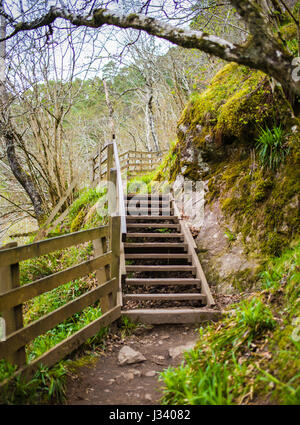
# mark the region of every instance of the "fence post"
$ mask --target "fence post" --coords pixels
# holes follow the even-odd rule
[[[110,181],[110,174],[111,170],[113,167],[113,156],[114,152],[113,147],[113,143],[109,143],[107,146],[107,181]]]
[[[6,266],[0,266],[0,293],[6,292],[19,286],[20,285],[19,278],[19,263]],[[11,334],[17,330],[23,327],[23,322],[22,305],[20,304],[8,310],[2,312],[2,317],[5,321],[6,329],[6,336]],[[25,347],[22,347],[6,359],[10,361],[10,362],[19,366],[20,367],[26,364],[26,358]],[[12,242],[0,248],[0,250],[9,248],[13,248],[17,246],[17,242]]]
[[[117,303],[120,299],[120,294],[121,290],[120,283],[120,254],[121,234],[120,232],[121,228],[120,224],[121,224],[121,216],[114,216],[110,218],[110,250],[112,251],[111,272],[111,279],[116,278],[119,285],[117,293],[112,293],[109,295],[110,305],[110,309],[117,305]]]
[[[117,207],[118,206],[117,199],[118,195],[117,194],[117,170],[113,168],[110,169],[110,170],[108,182],[108,212],[110,216],[115,213],[116,213]]]

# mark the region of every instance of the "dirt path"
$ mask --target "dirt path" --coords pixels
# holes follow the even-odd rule
[[[180,364],[183,358],[181,354],[175,358],[170,357],[169,349],[197,341],[197,333],[195,325],[190,326],[176,325],[169,326],[162,325],[151,328],[137,328],[132,335],[123,340],[117,336],[115,342],[109,344],[95,365],[91,367],[83,367],[78,369],[75,374],[68,379],[67,394],[67,404],[72,405],[86,404],[99,405],[146,405],[158,404],[161,397],[159,390],[162,384],[157,378],[157,372],[161,372],[170,365],[175,366]],[[121,348],[126,345],[144,354],[146,361],[130,365],[119,366],[118,361],[118,355]]]

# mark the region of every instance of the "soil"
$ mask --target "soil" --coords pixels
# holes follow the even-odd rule
[[[122,338],[119,330],[112,338],[108,338],[107,346],[100,353],[99,359],[95,364],[78,368],[75,373],[68,377],[67,388],[67,405],[158,405],[162,396],[161,388],[163,384],[158,378],[158,373],[171,366],[177,366],[183,361],[183,354],[175,358],[170,357],[168,350],[192,342],[196,342],[198,334],[196,325],[160,325],[151,327],[142,326],[134,330],[130,336]],[[124,344],[142,353],[146,358],[145,362],[122,366],[118,365],[118,354]]]

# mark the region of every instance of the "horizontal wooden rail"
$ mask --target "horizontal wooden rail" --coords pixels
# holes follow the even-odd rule
[[[4,342],[0,342],[0,358],[4,358],[15,351],[27,344],[38,336],[43,334],[65,320],[89,306],[93,304],[103,296],[113,292],[117,292],[118,288],[118,284],[117,279],[113,279],[100,286],[82,295],[74,300],[67,303],[61,307],[53,311],[25,327],[18,330],[9,336]]]
[[[108,236],[109,232],[108,225],[81,231],[65,235],[18,247],[5,249],[0,251],[0,265],[3,266],[12,264],[32,258],[48,254],[54,251],[64,249],[69,247],[75,245],[96,239],[106,236]]]
[[[21,376],[27,379],[31,378],[34,374],[38,366],[41,364],[48,367],[52,366],[76,349],[88,339],[96,334],[104,327],[109,325],[121,316],[121,308],[118,304],[109,311],[64,340],[29,364],[21,368],[12,377]],[[0,384],[0,388],[5,386],[9,380],[6,380]]]
[[[85,276],[99,268],[104,266],[110,263],[112,257],[111,250],[107,253],[99,256],[91,260],[89,260],[67,269],[53,274],[17,288],[11,290],[0,295],[0,311],[6,310],[20,304],[44,293],[54,289],[61,285],[69,282],[77,278]]]

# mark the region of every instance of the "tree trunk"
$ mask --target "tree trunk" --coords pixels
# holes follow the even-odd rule
[[[153,112],[153,97],[152,86],[148,93],[146,108],[146,131],[147,137],[146,135],[147,140],[148,150],[151,151],[151,144],[150,139],[152,138],[154,145],[155,151],[160,151],[160,149],[157,135],[155,127]]]
[[[36,218],[39,224],[41,224],[45,218],[46,214],[43,205],[43,201],[32,179],[21,166],[15,150],[15,146],[16,134],[11,127],[10,120],[7,112],[9,100],[8,94],[6,88],[5,66],[6,52],[6,45],[5,41],[0,43],[0,101],[1,105],[0,118],[0,137],[4,138],[8,162],[11,169],[15,177],[22,186],[30,198],[34,208]],[[6,31],[6,25],[5,18],[1,15],[0,22],[0,37],[5,39]]]

